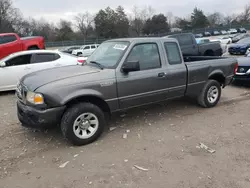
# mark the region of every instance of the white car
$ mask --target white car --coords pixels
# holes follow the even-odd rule
[[[228,30],[228,33],[231,34],[236,34],[238,31],[236,29],[232,28]]]
[[[72,53],[73,55],[80,56],[78,55],[88,56],[92,54],[96,49],[99,45],[100,44],[92,44],[90,45],[84,45],[79,49],[73,50]]]
[[[20,78],[27,74],[32,72],[50,68],[59,67],[64,66],[75,65],[79,64],[76,56],[58,51],[54,50],[30,50],[28,51],[24,51],[15,53],[8,56],[0,60],[0,91],[15,90],[18,82]]]

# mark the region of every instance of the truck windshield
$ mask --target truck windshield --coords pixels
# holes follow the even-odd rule
[[[129,44],[129,42],[127,41],[111,41],[109,42],[105,42],[101,44],[87,60],[87,63],[96,62],[101,65],[105,68],[114,68],[126,50]]]

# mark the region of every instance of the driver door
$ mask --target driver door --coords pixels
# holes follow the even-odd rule
[[[30,54],[28,55],[23,55],[16,57],[14,57],[10,59],[5,62],[6,66],[0,68],[0,89],[1,91],[8,90],[15,90],[18,82],[22,77],[28,73],[29,73],[30,67],[29,68],[31,57],[33,56]]]

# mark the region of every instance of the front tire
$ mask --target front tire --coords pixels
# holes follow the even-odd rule
[[[198,98],[198,104],[205,108],[210,108],[216,106],[220,99],[221,95],[221,87],[219,83],[215,80],[208,80],[206,84],[204,86],[201,93],[200,94]]]
[[[106,125],[106,121],[105,116],[102,110],[97,106],[93,104],[89,103],[82,103],[74,105],[73,106],[68,109],[67,109],[62,118],[61,125],[61,130],[64,137],[65,138],[74,145],[80,146],[83,145],[89,144],[93,142],[100,137],[100,136],[103,132],[104,128]]]

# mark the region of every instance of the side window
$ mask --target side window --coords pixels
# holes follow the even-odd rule
[[[42,54],[36,54],[35,57],[35,61],[31,63],[37,63],[48,62],[56,60],[55,59],[55,54],[51,53],[46,53]]]
[[[93,45],[92,44],[91,49],[95,49],[96,47],[97,46]]]
[[[56,60],[60,58],[61,56],[58,54],[54,54],[54,60]]]
[[[30,64],[31,59],[31,55],[20,55],[22,56],[15,57],[5,62],[7,67],[12,66],[17,66],[21,65]]]
[[[15,35],[8,35],[0,37],[0,44],[3,44],[16,41],[17,39]]]
[[[182,35],[178,36],[178,41],[180,45],[189,45],[193,44],[192,38],[191,35]]]
[[[139,61],[140,66],[140,70],[147,70],[151,69],[160,68],[161,66],[160,56],[159,54],[158,47],[156,43],[146,43],[144,44],[139,44],[134,46],[129,55],[127,58],[127,61]]]
[[[165,42],[164,45],[168,60],[168,61],[170,65],[181,64],[182,62],[180,51],[178,47],[177,43],[173,42]]]
[[[84,50],[89,49],[90,49],[90,46],[86,46],[85,45]]]

